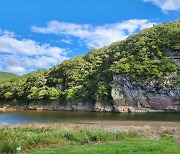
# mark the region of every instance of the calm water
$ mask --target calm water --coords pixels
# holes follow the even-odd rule
[[[0,124],[4,124],[6,123],[11,124],[24,123],[43,122],[60,122],[75,121],[92,120],[90,121],[103,120],[110,120],[125,121],[129,121],[133,120],[138,121],[173,121],[180,122],[180,113],[105,113],[85,112],[73,112],[53,111],[16,111],[14,112],[0,112]]]

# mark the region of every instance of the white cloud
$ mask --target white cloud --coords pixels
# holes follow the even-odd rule
[[[68,44],[72,44],[72,40],[68,39],[61,39],[61,42]]]
[[[10,32],[6,30],[0,30],[0,71],[8,71],[13,72],[19,74],[23,74],[27,73],[32,70],[35,70],[43,68],[48,68],[56,64],[61,62],[67,58],[68,60],[67,53],[70,52],[68,48],[65,49],[63,48],[51,46],[50,44],[42,44],[33,40],[29,39],[18,39],[16,34],[14,32]],[[54,34],[60,36],[59,42],[70,44],[72,43],[72,37],[78,39],[77,42],[90,48],[98,48],[107,45],[111,44],[113,42],[121,40],[125,38],[131,34],[137,32],[138,30],[153,26],[153,24],[157,24],[145,19],[140,20],[136,19],[132,19],[134,20],[129,20],[117,23],[100,25],[67,23],[65,22],[52,21],[48,22],[46,27],[40,27],[32,26],[32,31],[34,32],[46,34]]]
[[[52,47],[51,45],[47,44],[41,44],[33,40],[25,39],[18,40],[13,32],[6,31],[8,30],[2,31],[0,28],[0,67],[2,71],[7,71],[15,73],[22,74],[27,73],[30,69],[47,68],[52,66],[63,61],[63,60],[68,59],[66,55],[68,51],[65,49],[57,47]]]
[[[171,11],[180,11],[180,0],[142,0],[145,2],[150,2],[155,5],[159,7],[159,9],[160,7],[162,11],[166,13],[166,12]]]
[[[25,68],[24,68],[20,66],[8,66],[7,69],[9,72],[17,73],[21,73],[25,72]]]
[[[13,53],[19,53],[27,55],[44,55],[57,56],[61,54],[63,54],[64,51],[65,50],[57,47],[52,47],[48,44],[44,44],[40,45],[39,43],[32,40],[25,39],[19,40],[18,40],[15,38],[9,36],[3,35],[4,36],[0,36],[0,41],[1,45],[0,48],[0,52]]]
[[[3,35],[9,37],[15,37],[15,33],[13,32],[11,32],[7,30],[1,30],[0,28],[0,35]]]
[[[52,34],[64,36],[70,36],[78,38],[80,42],[90,48],[96,48],[103,47],[103,46],[111,44],[113,42],[118,41],[124,39],[131,34],[134,33],[139,30],[145,28],[152,27],[155,23],[145,19],[139,20],[141,19],[132,19],[134,20],[129,20],[117,23],[101,25],[97,26],[90,24],[79,24],[62,22],[56,21],[52,21],[48,22],[46,27],[42,27],[32,26],[31,29],[33,32],[45,34]]]

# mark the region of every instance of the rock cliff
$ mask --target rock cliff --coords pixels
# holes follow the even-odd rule
[[[169,89],[165,87],[157,85],[152,83],[152,84],[141,83],[133,82],[129,77],[125,76],[114,76],[114,83],[112,86],[112,92],[111,92],[113,99],[113,103],[114,111],[119,112],[165,112],[163,111],[172,112],[179,112],[180,110],[180,87],[176,87],[172,89]]]
[[[149,84],[150,83],[133,82],[129,77],[120,75],[117,75],[113,77],[114,82],[112,86],[112,89],[111,94],[113,99],[113,103],[114,111],[117,112],[180,112],[180,89],[179,85],[173,88],[168,88],[166,87],[153,82]],[[173,52],[169,50],[167,52],[172,62],[175,63],[178,68],[180,68],[180,53],[178,52]]]

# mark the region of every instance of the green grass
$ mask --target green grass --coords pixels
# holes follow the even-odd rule
[[[164,154],[168,154],[172,153],[176,154],[180,153],[180,145],[178,144],[174,141],[165,139],[157,140],[142,138],[134,138],[132,139],[128,139],[116,142],[104,142],[100,144],[81,145],[75,146],[61,147],[48,149],[40,150],[35,150],[30,152],[30,154],[42,154],[40,153],[47,154],[67,153],[70,154],[70,153],[85,154],[83,153],[89,154],[96,153],[101,154],[99,153],[105,154],[118,153],[116,154],[123,153],[143,153],[141,154],[149,153],[156,154],[160,153]]]
[[[27,151],[31,149],[41,148],[46,147],[51,147],[73,145],[83,145],[95,143],[100,143],[106,141],[118,141],[130,138],[138,137],[139,136],[137,133],[133,132],[126,133],[120,132],[111,132],[100,130],[85,130],[80,129],[68,131],[56,129],[46,128],[1,128],[0,131],[0,153],[15,153],[17,148],[21,147],[22,151]]]
[[[129,133],[121,132],[113,132],[101,130],[76,129],[74,130],[62,130],[58,128],[34,128],[30,127],[22,128],[16,127],[14,128],[4,127],[0,129],[0,153],[17,153],[17,148],[21,148],[21,152],[37,153],[50,153],[54,154],[59,153],[135,153],[180,153],[180,144],[174,140],[172,134],[168,132],[163,133],[160,140],[156,140],[145,138],[143,138],[135,132],[127,132]]]

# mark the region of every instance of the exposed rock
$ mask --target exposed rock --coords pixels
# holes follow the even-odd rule
[[[104,100],[98,99],[97,100],[94,108],[96,112],[113,112],[113,107],[111,103],[103,101]]]
[[[5,112],[9,111],[7,112],[11,111],[15,111],[17,109],[13,108],[5,107],[0,107],[0,112]]]
[[[117,112],[161,112],[165,111],[172,112],[180,112],[180,87],[178,86],[173,89],[169,89],[165,87],[156,85],[155,83],[148,84],[146,83],[139,83],[132,81],[129,77],[125,76],[118,75],[113,77],[114,81],[112,88],[111,94],[113,99],[113,103],[114,111]]]
[[[169,57],[170,57],[171,61],[177,65],[179,68],[180,66],[180,52],[172,52],[171,50],[167,50],[166,52]]]
[[[36,102],[36,105],[31,105],[30,103],[27,107],[27,109],[44,110],[48,110],[65,111],[94,111],[94,104],[90,102],[83,102],[79,100],[75,101],[61,102],[59,100],[55,101],[52,101],[48,102],[50,101],[46,102],[45,100],[43,101]]]

